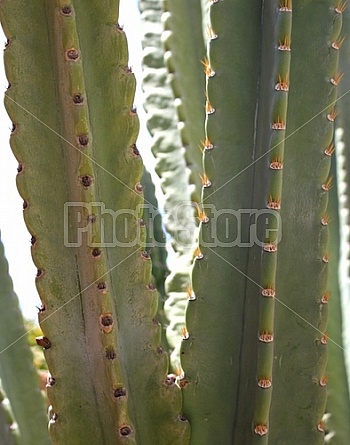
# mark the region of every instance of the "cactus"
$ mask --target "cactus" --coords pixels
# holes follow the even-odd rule
[[[19,191],[24,200],[24,217],[32,238],[32,257],[38,269],[36,284],[43,303],[38,316],[44,336],[37,341],[43,347],[51,376],[47,390],[51,405],[49,428],[53,443],[86,443],[93,437],[96,443],[175,443],[187,435],[188,423],[178,418],[181,401],[179,388],[166,384],[168,359],[161,346],[161,328],[156,318],[158,295],[151,282],[151,263],[149,254],[144,248],[145,230],[140,221],[143,191],[141,184],[142,162],[135,144],[138,130],[138,117],[133,105],[135,79],[129,67],[125,34],[118,23],[118,1],[87,6],[78,1],[69,5],[61,0],[47,5],[42,2],[29,4],[1,2],[1,19],[9,43],[5,52],[6,73],[11,85],[6,94],[6,108],[14,124],[10,144],[20,165],[17,181]],[[30,61],[35,47],[37,56],[24,73],[15,60]],[[117,233],[118,239],[106,238],[112,233]],[[28,28],[27,16],[33,17]],[[72,367],[81,371],[71,374]],[[45,187],[54,179],[54,186]],[[114,222],[108,212],[113,211]],[[156,429],[159,438],[153,438]]]
[[[337,108],[338,86],[342,78],[338,68],[345,3],[337,0],[272,0],[257,6],[254,0],[166,1],[165,48],[172,53],[165,56],[174,78],[187,80],[173,83],[177,104],[181,97],[180,119],[187,125],[181,142],[160,45],[160,2],[153,0],[139,2],[146,27],[144,46],[144,85],[146,106],[168,214],[185,201],[188,210],[192,192],[183,146],[202,175],[201,198],[197,205],[199,227],[183,213],[179,218],[188,230],[185,247],[176,237],[179,226],[169,217],[165,224],[177,254],[174,267],[165,283],[168,342],[164,339],[163,301],[153,282],[163,291],[165,260],[162,250],[153,252],[153,272],[146,236],[147,214],[143,214],[142,162],[136,143],[139,124],[133,101],[136,80],[129,65],[125,32],[118,22],[119,0],[84,3],[80,0],[27,3],[22,0],[1,0],[0,18],[8,40],[4,55],[9,86],[4,100],[13,124],[11,147],[19,163],[17,185],[24,202],[24,217],[32,238],[32,257],[38,270],[36,283],[42,302],[38,315],[43,334],[36,342],[43,347],[50,374],[47,391],[50,407],[49,431],[54,445],[106,444],[205,445],[215,443],[225,444],[274,445],[344,443],[349,432],[339,412],[349,407],[343,354],[330,351],[332,336],[341,347],[340,293],[336,274],[338,237],[337,226],[338,199],[330,171]],[[208,53],[186,63],[182,36],[193,40],[186,50],[200,55],[205,35]],[[202,159],[192,153],[202,137]],[[200,105],[199,89],[205,76],[205,88]],[[327,381],[334,375],[342,381],[338,386]],[[197,123],[205,109],[203,127]],[[336,403],[342,392],[342,406]],[[193,86],[193,97],[186,91]]]
[[[33,365],[33,357],[28,345],[26,331],[24,327],[17,296],[13,290],[12,281],[8,274],[8,265],[4,255],[4,249],[0,239],[0,302],[2,309],[0,313],[0,327],[1,331],[0,340],[0,376],[2,385],[10,402],[14,418],[18,426],[19,444],[24,445],[47,445],[51,443],[47,431],[47,417],[43,398],[39,388],[39,377]],[[2,430],[2,435],[6,432]]]
[[[163,60],[163,52],[161,40],[162,32],[162,26],[160,21],[162,13],[160,0],[145,1],[140,0],[141,22],[144,29],[143,50],[143,88],[145,96],[145,108],[147,112],[147,126],[152,136],[152,151],[156,158],[156,170],[162,180],[161,185],[164,192],[165,206],[165,226],[171,237],[171,242],[173,249],[172,256],[175,257],[170,273],[165,282],[165,290],[167,297],[164,308],[165,314],[168,319],[166,332],[169,345],[172,352],[171,356],[172,370],[176,372],[181,367],[179,359],[179,349],[181,341],[181,328],[184,323],[184,316],[187,299],[186,287],[190,282],[189,276],[192,259],[192,246],[195,240],[196,225],[194,221],[193,209],[191,205],[191,196],[197,195],[194,184],[190,185],[193,174],[186,166],[184,152],[194,152],[193,147],[183,148],[177,129],[179,125],[173,103],[174,97],[171,91],[168,73]],[[195,151],[201,153],[196,146]]]
[[[17,445],[18,441],[16,435],[16,433],[13,429],[13,420],[11,414],[8,409],[4,403],[4,397],[0,389],[0,440],[3,445]]]

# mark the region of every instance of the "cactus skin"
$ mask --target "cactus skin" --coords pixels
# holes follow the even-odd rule
[[[32,257],[38,269],[36,284],[43,303],[39,317],[45,340],[41,340],[51,376],[47,390],[51,404],[49,428],[53,443],[78,445],[89,443],[92,437],[99,444],[121,443],[166,444],[186,443],[190,425],[180,417],[181,395],[177,385],[167,385],[168,357],[161,347],[161,328],[156,319],[158,295],[149,285],[151,281],[151,261],[142,248],[146,238],[144,228],[139,229],[138,205],[143,202],[142,189],[139,185],[142,171],[142,160],[135,150],[139,122],[132,104],[136,82],[129,68],[125,34],[117,23],[119,2],[97,2],[87,8],[85,2],[77,0],[68,5],[65,1],[25,3],[20,0],[12,1],[4,0],[0,6],[2,24],[10,43],[5,52],[6,73],[11,86],[7,92],[5,101],[7,110],[15,126],[11,139],[11,146],[22,167],[17,179],[18,189],[25,202],[24,217],[32,238]],[[89,231],[82,234],[82,246],[74,248],[64,246],[64,206],[66,202],[83,203],[69,214],[69,233],[76,234],[81,227],[88,225]],[[123,238],[125,220],[119,217],[115,223],[102,214],[101,202],[110,210],[132,209],[135,213],[127,215],[128,234]],[[112,233],[116,233],[119,242],[130,243],[130,247],[96,247]],[[104,233],[100,233],[101,217],[105,220]],[[80,225],[77,221],[78,211],[82,217]]]
[[[0,376],[2,385],[11,404],[13,415],[18,425],[21,445],[47,445],[51,443],[47,430],[47,416],[43,397],[39,387],[39,378],[33,363],[33,356],[28,344],[26,331],[24,327],[18,299],[13,289],[12,281],[8,274],[8,265],[4,255],[4,249],[0,239],[0,304],[2,309],[0,313],[0,358]]]

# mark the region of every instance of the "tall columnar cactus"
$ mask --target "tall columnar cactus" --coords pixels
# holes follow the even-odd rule
[[[18,445],[18,437],[16,437],[16,431],[13,431],[13,420],[10,413],[7,408],[4,404],[4,397],[1,391],[0,392],[0,443],[4,445]]]
[[[203,190],[203,207],[209,207],[202,216],[201,239],[192,277],[196,299],[188,303],[185,333],[182,350],[182,365],[185,372],[184,409],[191,423],[193,443],[210,444],[220,435],[222,443],[321,444],[324,440],[324,425],[322,421],[326,400],[325,371],[327,351],[326,339],[328,291],[327,286],[328,251],[327,246],[327,193],[330,186],[329,169],[338,79],[338,51],[334,44],[339,38],[343,7],[333,1],[307,2],[275,1],[264,3],[261,11],[254,2],[212,1],[210,9],[211,26],[208,43],[205,172],[212,185]],[[249,223],[238,226],[243,210],[247,209],[250,224],[257,223],[257,237],[262,246],[242,247],[249,240]],[[266,224],[249,209],[275,211]],[[230,209],[237,211],[231,219],[217,216],[219,212],[230,214]],[[225,236],[225,222],[230,221],[230,233]],[[222,244],[215,243],[213,232]]]
[[[342,357],[333,355],[326,369],[330,335],[340,335],[328,321],[329,298],[338,298],[337,283],[328,278],[333,258],[328,240],[332,208],[327,206],[331,180],[330,169],[338,86],[342,78],[338,70],[344,2],[335,0],[272,0],[258,4],[252,0],[211,0],[201,6],[209,15],[196,13],[196,24],[203,22],[208,41],[206,55],[195,69],[203,65],[206,84],[203,100],[205,108],[202,197],[198,205],[199,239],[191,248],[173,244],[188,264],[190,250],[195,251],[191,279],[186,266],[176,277],[188,280],[186,318],[183,322],[178,376],[169,372],[169,361],[162,335],[157,291],[152,281],[150,253],[145,249],[146,233],[142,217],[143,189],[141,183],[142,163],[136,144],[138,120],[133,104],[135,80],[129,66],[125,34],[118,22],[119,0],[88,3],[78,0],[25,2],[21,0],[1,0],[0,16],[8,41],[4,56],[9,85],[4,103],[14,124],[10,143],[19,163],[17,184],[24,201],[24,216],[32,238],[32,257],[38,269],[36,284],[43,303],[38,314],[44,335],[37,340],[44,350],[50,373],[47,391],[51,403],[49,429],[54,445],[79,444],[230,445],[320,445],[341,427],[335,403],[326,404],[328,380]],[[190,196],[182,150],[173,144],[174,110],[167,109],[172,97],[164,92],[166,72],[162,64],[159,25],[147,28],[145,78],[151,87],[146,96],[157,155],[161,158],[166,197],[175,207]],[[150,0],[141,3],[145,21],[156,22],[160,15],[159,4]],[[178,49],[179,15],[171,27],[172,60],[181,60],[182,42]],[[194,241],[195,224],[190,220],[188,241]],[[167,1],[169,10],[191,3]],[[347,436],[345,428],[333,444]],[[185,291],[174,282],[174,293]],[[177,225],[168,225],[175,234]]]
[[[173,444],[187,436],[188,423],[179,418],[181,401],[179,389],[166,381],[168,357],[161,347],[161,327],[156,319],[158,295],[151,281],[151,263],[149,254],[142,246],[145,240],[145,229],[140,221],[143,196],[141,184],[142,162],[135,143],[138,131],[138,117],[133,105],[135,80],[128,63],[128,54],[125,34],[118,22],[119,1],[87,3],[81,1],[15,2],[4,0],[0,5],[1,20],[8,40],[5,56],[6,73],[10,84],[5,100],[7,110],[14,124],[11,139],[11,146],[19,162],[18,189],[24,200],[24,217],[32,238],[32,257],[38,269],[36,283],[42,302],[39,317],[44,336],[37,342],[43,346],[51,375],[47,390],[51,405],[49,429],[54,444],[82,444],[90,443],[109,444],[114,443]]]

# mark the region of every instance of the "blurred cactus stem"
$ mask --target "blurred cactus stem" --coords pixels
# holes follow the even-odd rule
[[[10,402],[13,415],[18,426],[20,439],[18,443],[22,445],[47,445],[51,443],[47,429],[47,414],[43,396],[40,390],[38,374],[33,363],[33,356],[28,343],[27,333],[25,329],[17,295],[14,293],[12,281],[8,273],[8,265],[4,255],[4,248],[0,239],[0,303],[1,307],[0,316],[0,373],[1,383]]]

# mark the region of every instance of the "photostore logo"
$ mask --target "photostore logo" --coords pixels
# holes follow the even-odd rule
[[[194,206],[192,202],[183,202],[170,212],[165,213],[146,203],[138,205],[135,210],[127,209],[110,210],[101,202],[90,203],[78,202],[67,202],[64,206],[64,246],[69,247],[79,247],[85,244],[93,248],[98,247],[130,247],[139,246],[144,248],[161,247],[166,247],[166,241],[165,236],[158,240],[156,227],[160,227],[164,220],[171,222],[176,242],[186,248],[191,248],[198,237],[201,246],[210,248],[219,247],[251,247],[255,245],[262,247],[268,242],[279,243],[282,238],[282,223],[280,215],[275,209],[216,209],[212,204],[204,204],[200,207],[207,217],[201,224],[202,230],[198,231],[198,220]],[[145,228],[147,232],[147,243],[145,235]]]

